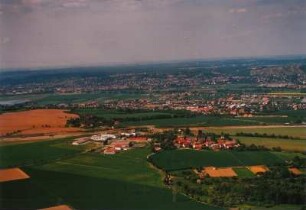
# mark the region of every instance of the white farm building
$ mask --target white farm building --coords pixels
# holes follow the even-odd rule
[[[104,141],[112,139],[115,139],[116,137],[115,135],[109,134],[99,134],[91,136],[91,140],[98,141]]]

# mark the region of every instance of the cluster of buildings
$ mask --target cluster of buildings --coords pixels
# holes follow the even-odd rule
[[[174,145],[178,148],[193,148],[191,149],[199,150],[207,148],[211,149],[215,151],[223,149],[232,149],[236,147],[238,147],[241,145],[234,139],[227,139],[222,136],[216,141],[214,141],[209,137],[203,139],[195,137],[187,137],[179,136],[181,137],[177,137],[174,141]]]
[[[93,142],[99,145],[100,145],[98,151],[102,153],[102,154],[111,155],[115,154],[121,151],[125,151],[132,148],[145,146],[148,141],[151,140],[146,137],[142,136],[137,136],[136,132],[132,132],[128,133],[122,133],[118,135],[110,134],[97,134],[93,135],[90,137],[85,137],[79,138],[72,142],[72,145],[82,145],[86,144],[90,142]]]
[[[195,113],[208,114],[229,115],[243,117],[252,117],[256,115],[260,115],[260,113],[268,110],[272,111],[279,110],[302,110],[306,109],[306,98],[300,95],[272,94],[235,94],[231,93],[226,96],[220,97],[215,96],[211,99],[197,98],[197,94],[205,94],[200,92],[191,94],[187,92],[181,93],[164,93],[160,95],[155,95],[150,99],[137,99],[109,100],[100,105],[109,109],[120,109],[143,110],[186,110]]]

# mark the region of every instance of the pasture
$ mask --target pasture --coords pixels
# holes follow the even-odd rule
[[[157,167],[167,171],[183,169],[192,168],[198,168],[210,166],[221,167],[241,166],[260,165],[270,165],[282,163],[287,160],[285,157],[281,158],[268,151],[244,151],[240,152],[236,151],[220,151],[216,152],[212,151],[200,151],[190,150],[180,150],[164,151],[151,156],[150,157],[150,161]]]

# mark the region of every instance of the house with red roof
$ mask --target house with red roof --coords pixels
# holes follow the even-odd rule
[[[103,153],[107,155],[112,155],[116,154],[116,151],[114,147],[106,147],[108,148],[104,149]]]
[[[139,143],[147,142],[148,140],[148,138],[146,137],[138,136],[134,136],[136,137],[131,137],[127,139],[127,140]]]

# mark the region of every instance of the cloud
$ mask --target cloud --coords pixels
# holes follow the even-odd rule
[[[63,6],[61,7],[70,8],[78,8],[87,7],[88,5],[88,1],[84,0],[71,0],[69,1],[64,1],[61,5]]]
[[[4,45],[10,42],[10,38],[8,37],[0,37],[0,46],[3,45]]]
[[[2,67],[21,67],[71,65],[86,65],[124,62],[128,63],[133,62],[222,57],[268,55],[293,53],[297,54],[306,51],[305,3],[292,4],[300,0],[266,0],[270,4],[255,0],[0,0],[0,11],[4,12],[0,17],[5,21],[0,21],[5,29],[1,31],[0,37],[10,37],[0,39],[2,50]]]
[[[234,13],[235,14],[242,13],[246,13],[248,10],[245,8],[233,8],[229,10],[229,13]]]

